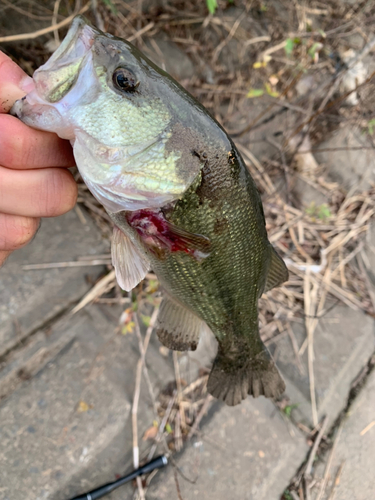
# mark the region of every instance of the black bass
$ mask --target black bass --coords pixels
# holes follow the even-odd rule
[[[256,187],[234,144],[222,128],[195,99],[174,80],[129,43],[97,29],[81,17],[77,17],[61,45],[46,63],[33,74],[35,89],[14,105],[12,112],[31,127],[55,132],[61,137],[71,141],[78,168],[89,189],[105,208],[116,225],[112,245],[112,257],[119,285],[129,291],[142,280],[150,268],[156,273],[164,291],[158,318],[157,333],[161,342],[169,348],[177,350],[195,349],[203,326],[208,324],[218,341],[218,351],[208,382],[208,392],[229,405],[239,404],[249,394],[255,396],[278,397],[285,389],[285,385],[269,353],[260,338],[258,323],[258,300],[262,293],[284,282],[288,276],[286,266],[268,241],[262,204]]]

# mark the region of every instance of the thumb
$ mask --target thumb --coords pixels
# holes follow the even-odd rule
[[[31,77],[27,76],[25,72],[15,63],[10,58],[0,51],[0,113],[7,113],[10,109],[16,100],[21,98],[26,94],[31,91],[34,87],[33,81]]]

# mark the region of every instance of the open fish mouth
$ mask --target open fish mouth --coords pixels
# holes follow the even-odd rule
[[[82,18],[79,17],[74,19],[71,27],[62,43],[45,64],[38,69],[33,76],[38,96],[45,101],[52,103],[57,102],[67,93],[77,80],[79,73],[79,69],[94,43],[96,35],[100,33],[91,26]]]
[[[34,72],[33,79],[34,86],[22,100],[18,100],[9,112],[24,121],[27,125],[44,130],[54,130],[62,137],[70,140],[75,138],[71,128],[66,126],[63,116],[66,109],[75,104],[79,100],[80,92],[70,92],[80,78],[84,81],[92,67],[92,47],[97,36],[101,33],[86,22],[84,18],[79,16],[75,18],[66,36],[61,44],[51,56],[48,61]]]

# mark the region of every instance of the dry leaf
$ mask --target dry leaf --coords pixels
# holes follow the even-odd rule
[[[155,439],[156,436],[158,432],[158,425],[154,425],[152,426],[146,430],[143,436],[143,441],[154,439]]]
[[[89,407],[89,406],[86,402],[82,401],[80,401],[78,405],[77,412],[80,413],[88,411]]]

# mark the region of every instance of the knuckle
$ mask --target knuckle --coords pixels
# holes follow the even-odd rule
[[[52,169],[46,179],[44,203],[43,212],[51,216],[58,216],[70,210],[74,206],[76,199],[76,188],[75,183],[70,173],[62,169]]]

